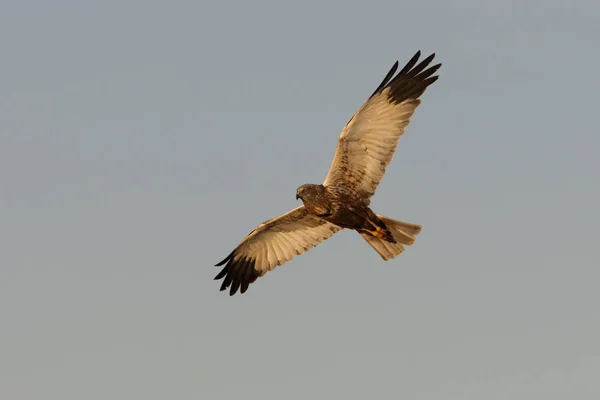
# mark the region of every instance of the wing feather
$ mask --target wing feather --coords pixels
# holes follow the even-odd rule
[[[352,117],[341,133],[335,155],[328,174],[323,184],[327,186],[336,186],[362,198],[367,206],[394,155],[399,138],[404,132],[414,112],[420,103],[419,97],[423,94],[427,87],[437,80],[439,76],[432,76],[442,64],[428,66],[436,55],[432,54],[417,64],[420,57],[419,50],[394,78],[394,74],[399,66],[397,61],[382,82],[371,96]]]
[[[280,216],[259,225],[222,261],[216,266],[224,266],[214,280],[223,279],[220,290],[230,289],[230,295],[234,295],[239,290],[242,294],[247,290],[249,285],[268,272],[312,248],[330,237],[343,228],[341,228],[307,212],[303,205]]]

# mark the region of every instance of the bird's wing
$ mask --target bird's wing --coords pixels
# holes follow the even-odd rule
[[[335,155],[324,185],[344,188],[353,194],[359,196],[368,204],[370,198],[374,193],[393,157],[399,138],[404,132],[415,110],[420,103],[419,97],[423,94],[427,87],[437,80],[439,76],[432,76],[442,64],[438,64],[427,68],[434,57],[434,53],[416,65],[420,55],[420,50],[394,78],[394,74],[399,66],[397,61],[377,89],[352,117],[341,133]]]
[[[250,284],[263,275],[299,255],[316,246],[321,242],[329,238],[341,228],[307,212],[303,205],[282,215],[261,224],[248,234],[240,244],[222,261],[215,266],[225,266],[215,278],[216,280],[224,278],[220,290],[225,290],[230,286],[230,295],[234,295],[239,288],[241,293],[245,292]]]

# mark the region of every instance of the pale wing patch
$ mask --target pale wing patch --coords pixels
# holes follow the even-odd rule
[[[399,139],[402,135],[420,101],[414,98],[398,104],[394,104],[387,101],[386,88],[383,92],[370,99],[358,112],[342,132],[338,143],[338,147],[328,175],[324,182],[324,186],[335,185],[350,185],[355,193],[363,193],[370,198],[375,192],[377,187],[384,175],[387,167],[393,158]]]
[[[234,294],[241,287],[241,293],[245,292],[249,284],[253,282],[259,277],[314,247],[343,228],[341,228],[307,212],[303,205],[289,212],[260,225],[251,232],[219,266],[226,265],[215,279],[224,279],[220,290],[224,290],[231,286],[230,294]]]
[[[419,97],[424,93],[427,87],[437,80],[439,76],[432,76],[442,64],[430,65],[435,55],[432,54],[419,62],[420,50],[411,59],[395,77],[398,66],[397,61],[375,91],[353,116],[342,131],[340,135],[336,152],[328,174],[324,182],[324,186],[334,186],[353,193],[361,198],[365,204],[369,204],[369,199],[374,193],[394,155],[399,138],[404,132],[414,112],[420,103]]]

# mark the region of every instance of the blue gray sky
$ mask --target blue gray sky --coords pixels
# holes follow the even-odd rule
[[[304,399],[308,398],[513,399],[591,399],[600,396],[600,289],[599,229],[600,175],[598,119],[600,11],[597,1],[518,1],[320,2],[64,1],[8,1],[0,13],[0,378],[0,398],[8,400],[52,399]],[[440,78],[425,94],[371,205],[378,213],[424,226],[414,246],[393,261],[385,262],[354,232],[343,232],[257,281],[245,295],[231,297],[219,291],[214,266],[257,224],[297,206],[294,189],[304,182],[321,183],[331,162],[340,130],[397,59],[405,63],[419,48],[443,63]]]

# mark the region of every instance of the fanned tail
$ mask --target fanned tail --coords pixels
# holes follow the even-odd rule
[[[381,220],[387,229],[379,227],[373,232],[360,232],[361,235],[374,250],[385,260],[392,259],[404,251],[404,245],[409,246],[413,244],[415,240],[415,236],[419,234],[421,230],[421,226],[391,219],[380,215],[376,214],[379,220]]]

